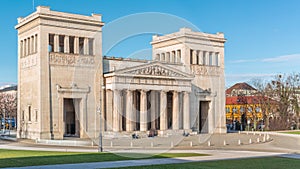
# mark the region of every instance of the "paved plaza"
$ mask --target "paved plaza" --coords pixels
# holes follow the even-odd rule
[[[290,158],[300,159],[300,135],[294,135],[271,132],[243,132],[241,133],[218,134],[208,135],[204,134],[186,137],[180,136],[159,137],[134,139],[124,137],[104,139],[104,151],[115,153],[129,152],[138,153],[148,153],[157,154],[165,152],[174,153],[181,153],[189,152],[205,154],[210,154],[210,156],[189,157],[185,157],[165,159],[159,159],[133,160],[109,162],[99,162],[75,164],[53,165],[43,166],[25,167],[34,169],[41,168],[45,169],[52,168],[70,168],[74,169],[79,168],[109,168],[131,166],[136,166],[160,164],[179,163],[202,161],[219,160],[260,157],[275,156]],[[63,146],[53,145],[37,144],[31,140],[23,140],[16,142],[1,140],[0,143],[0,148],[10,149],[33,150],[59,151],[80,152],[97,152],[97,146]],[[251,138],[251,144],[249,141]]]

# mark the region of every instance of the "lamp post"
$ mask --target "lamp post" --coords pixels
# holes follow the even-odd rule
[[[103,137],[102,139],[102,113],[100,107],[97,108],[97,113],[101,114],[100,115],[100,128],[99,137],[98,152],[103,152],[103,148],[102,141]]]
[[[3,117],[4,121],[3,130],[3,134],[5,134],[6,125],[6,121],[5,117],[6,119],[5,113],[5,109],[3,109],[3,115],[4,119]],[[2,123],[2,122],[1,121],[1,123]]]
[[[247,120],[248,127],[248,131],[250,131],[250,119]]]
[[[242,119],[244,112],[244,107],[241,107],[240,110],[241,114],[239,115],[241,115],[240,120],[241,120],[240,125],[240,131],[243,131],[243,117]]]
[[[234,106],[233,111],[233,130],[236,130],[236,123],[234,118],[234,114],[236,114],[237,110]]]

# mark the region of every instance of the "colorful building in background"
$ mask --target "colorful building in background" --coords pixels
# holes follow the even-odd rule
[[[229,129],[236,130],[242,130],[254,128],[255,130],[258,126],[258,123],[262,121],[263,117],[261,108],[260,104],[260,100],[258,96],[255,96],[256,90],[256,89],[246,83],[237,83],[231,87],[226,90],[226,105],[225,109],[226,113],[226,120],[227,126]]]

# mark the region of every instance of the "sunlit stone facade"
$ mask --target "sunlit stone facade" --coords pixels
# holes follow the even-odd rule
[[[184,132],[213,133],[226,133],[225,125],[224,48],[225,39],[223,33],[211,34],[195,32],[187,28],[182,28],[178,32],[162,36],[153,36],[152,44],[152,60],[139,60],[108,57],[102,57],[102,28],[104,24],[101,20],[101,15],[85,16],[53,11],[48,7],[39,6],[37,11],[24,18],[19,18],[16,28],[18,32],[18,130],[17,134],[18,138],[43,139],[62,139],[66,137],[93,138],[98,137],[101,128],[107,135],[112,133],[127,134],[134,132],[147,133],[150,129],[157,130],[159,135],[170,134],[176,134]]]

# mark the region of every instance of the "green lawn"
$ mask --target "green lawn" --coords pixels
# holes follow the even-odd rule
[[[157,155],[146,154],[126,153],[112,154],[114,153],[85,153],[63,152],[39,151],[12,150],[0,149],[0,168],[7,167],[13,167],[32,166],[41,165],[62,164],[79,163],[90,162],[113,161],[138,159],[159,158],[185,157],[192,156],[203,156],[206,154],[188,153],[165,153]]]
[[[226,160],[217,161],[203,162],[196,162],[177,164],[156,165],[148,166],[126,167],[123,168],[126,169],[128,168],[133,169],[299,169],[300,167],[300,160],[276,157],[268,157],[266,158],[252,158],[248,159]]]
[[[292,134],[300,134],[300,131],[291,131],[287,132],[283,132],[281,133]]]

